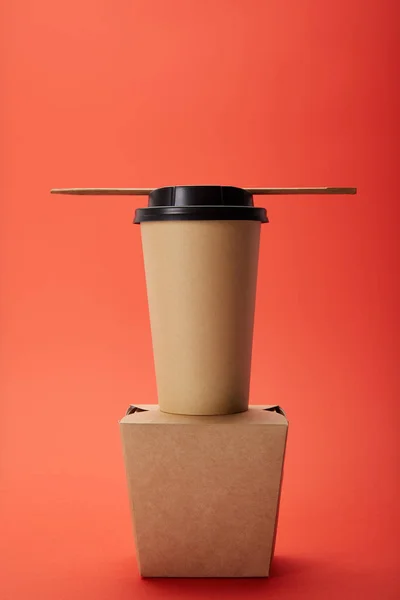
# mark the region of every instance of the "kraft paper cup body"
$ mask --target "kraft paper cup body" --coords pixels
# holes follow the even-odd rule
[[[242,412],[248,409],[255,301],[261,222],[248,220],[191,220],[187,221],[157,221],[140,223],[159,404],[161,412],[198,415],[215,415]]]

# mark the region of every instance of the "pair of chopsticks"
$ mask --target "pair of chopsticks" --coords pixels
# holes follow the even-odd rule
[[[351,187],[299,187],[295,188],[243,188],[252,195],[345,195],[353,195],[357,193],[357,188]],[[82,195],[120,195],[147,196],[154,190],[149,188],[64,188],[62,189],[52,189],[50,193],[55,194]]]

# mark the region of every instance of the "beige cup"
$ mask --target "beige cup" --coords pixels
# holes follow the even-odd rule
[[[134,222],[141,225],[159,402],[162,412],[204,415],[228,414],[247,410],[248,402],[260,224],[268,222],[265,208],[254,207],[252,195],[317,194],[356,194],[356,188],[325,187],[295,188],[240,188],[229,186],[171,186],[157,189],[131,188],[79,188],[53,189],[51,193],[93,195],[118,195],[149,196],[148,207],[136,209]]]
[[[141,222],[141,231],[154,355],[159,405],[162,412],[201,415],[227,414],[245,411],[248,407],[253,329],[261,221],[249,220],[195,220],[187,221]]]
[[[229,186],[171,186],[157,189],[129,188],[80,188],[54,189],[51,193],[94,195],[120,195],[149,196],[147,207],[136,209],[134,223],[141,224],[156,373],[160,408],[165,412],[204,415],[228,414],[247,410],[248,402],[260,224],[268,222],[265,208],[254,207],[253,195],[314,194],[356,194],[356,188],[325,187],[297,188],[240,188]]]

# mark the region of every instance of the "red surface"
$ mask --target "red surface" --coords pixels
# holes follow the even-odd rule
[[[253,598],[390,600],[399,597],[397,483],[399,408],[398,345],[399,203],[397,185],[398,153],[398,5],[397,1],[239,0],[168,0],[39,2],[3,0],[3,167],[1,187],[1,511],[1,600],[46,599],[235,598],[251,592]],[[130,402],[155,402],[155,389],[139,232],[130,222],[140,199],[49,197],[52,186],[156,186],[173,183],[220,183],[255,186],[358,185],[358,197],[265,198],[271,223],[263,228],[252,380],[252,403],[280,403],[287,410],[291,423],[274,574],[269,581],[141,581],[137,574],[117,422]]]

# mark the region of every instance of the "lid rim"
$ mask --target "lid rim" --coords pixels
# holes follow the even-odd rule
[[[245,220],[258,221],[262,223],[268,223],[267,213],[266,208],[249,206],[231,206],[223,205],[219,206],[211,205],[194,205],[190,206],[163,206],[139,208],[135,210],[134,224],[139,224],[143,222],[159,221],[200,220]]]

